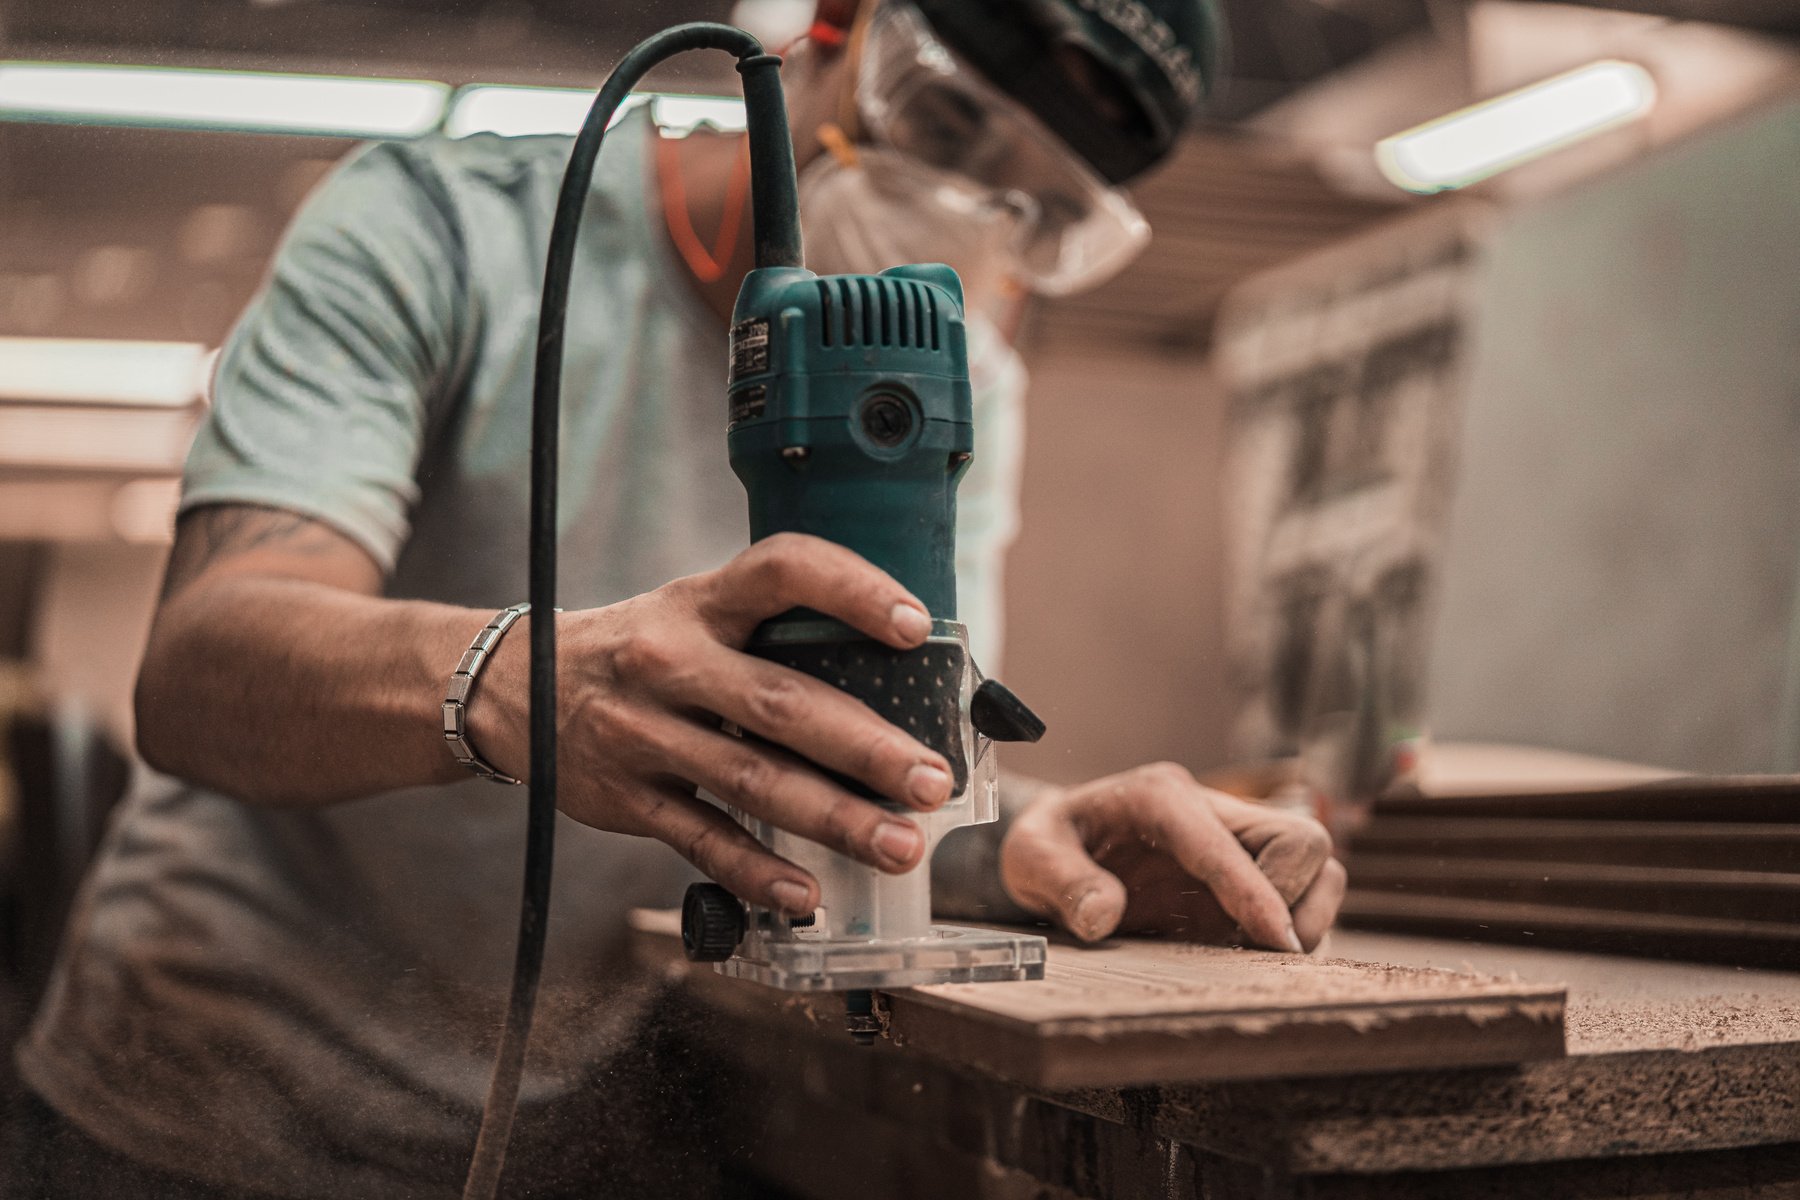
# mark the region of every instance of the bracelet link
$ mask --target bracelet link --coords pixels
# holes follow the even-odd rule
[[[449,681],[442,707],[444,740],[454,758],[479,777],[507,785],[519,785],[521,781],[498,770],[483,759],[469,740],[466,725],[467,706],[482,668],[506,631],[531,608],[527,602],[501,610],[476,637],[459,662]]]

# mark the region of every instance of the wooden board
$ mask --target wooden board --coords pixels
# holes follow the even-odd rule
[[[1358,890],[1625,911],[1649,915],[1688,916],[1788,924],[1800,919],[1800,873],[1504,859],[1443,859],[1428,855],[1365,854],[1360,846],[1348,865]]]
[[[892,1042],[1026,1087],[1055,1089],[1339,1075],[1451,1066],[1501,1066],[1562,1056],[1564,993],[1561,986],[1512,982],[1466,973],[1147,941],[1119,940],[1097,948],[1052,943],[1045,979],[1041,982],[947,985],[886,994],[883,1004]],[[835,997],[800,999],[696,969],[688,977],[713,1000],[745,1013],[805,1010],[806,1019],[823,1025],[838,1019]],[[633,918],[645,954],[665,964],[678,961],[677,921],[672,913],[642,913]]]
[[[1800,870],[1800,823],[1766,823],[1574,820],[1383,816],[1354,838],[1357,855],[1414,855],[1440,861],[1455,859],[1519,860],[1721,870],[1784,872]]]
[[[719,1078],[738,1081],[725,1103],[755,1174],[802,1196],[897,1200],[917,1196],[1035,1197],[1039,1200],[1102,1196],[1122,1200],[1318,1200],[1331,1196],[1432,1198],[1452,1196],[1686,1197],[1685,1188],[1652,1188],[1644,1181],[1692,1177],[1699,1200],[1800,1195],[1800,1175],[1763,1172],[1800,1138],[1800,975],[1337,931],[1331,950],[1358,962],[1440,968],[1566,986],[1567,1057],[1500,1068],[1423,1068],[1348,1076],[1234,1080],[1166,1086],[1051,1091],[1021,1086],[883,1041],[868,1049],[849,1043],[834,1012],[816,1029],[770,1025],[768,996],[708,975],[715,987],[683,989],[699,1026],[718,1039]],[[1642,1176],[1619,1186],[1616,1162],[1642,1163]],[[1742,1185],[1762,1177],[1796,1185],[1759,1191]]]
[[[1607,910],[1600,908],[1526,903],[1502,900],[1383,892],[1354,887],[1347,893],[1339,919],[1352,928],[1450,936],[1643,956],[1687,958],[1696,961],[1782,968],[1800,968],[1800,921],[1770,922]]]
[[[1561,793],[1538,789],[1502,794],[1440,796],[1428,795],[1387,797],[1375,806],[1374,820],[1387,816],[1543,818],[1597,820],[1789,823],[1800,822],[1800,776],[1747,776],[1743,777],[1686,777],[1619,788],[1572,789]]]

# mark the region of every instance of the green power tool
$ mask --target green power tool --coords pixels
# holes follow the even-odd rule
[[[788,531],[817,535],[853,549],[908,587],[935,616],[931,637],[914,651],[897,652],[817,613],[799,610],[767,622],[748,649],[845,690],[937,750],[953,765],[955,788],[949,804],[918,819],[931,850],[949,829],[997,819],[997,771],[991,741],[1040,737],[1044,725],[999,684],[982,678],[968,651],[967,631],[955,621],[955,493],[975,450],[961,284],[947,265],[906,266],[872,276],[817,276],[803,268],[792,148],[776,58],[740,29],[699,22],[666,30],[632,49],[600,90],[572,147],[550,235],[538,335],[532,418],[529,602],[537,613],[556,609],[558,440],[562,354],[576,238],[605,131],[632,88],[656,63],[691,49],[723,50],[736,56],[748,113],[756,262],[739,295],[730,343],[729,436],[731,460],[748,493],[752,538]],[[737,817],[773,851],[811,870],[822,885],[820,908],[797,920],[747,905],[712,883],[689,889],[682,916],[687,953],[726,972],[797,991],[845,990],[854,1033],[873,1036],[868,990],[947,982],[1042,978],[1045,952],[1043,937],[931,925],[928,869],[890,876],[740,813]],[[523,1068],[547,929],[556,811],[556,622],[530,623],[530,796],[521,919],[512,988],[464,1198],[484,1200],[498,1189]]]
[[[746,277],[734,312],[728,382],[731,462],[747,491],[753,540],[787,531],[815,535],[851,548],[907,586],[934,614],[932,635],[914,651],[897,651],[816,613],[800,609],[764,624],[749,651],[843,689],[947,758],[955,775],[952,800],[920,820],[930,852],[950,829],[995,820],[998,812],[994,740],[1037,740],[1045,725],[1001,684],[982,677],[969,652],[966,629],[956,621],[955,544],[956,492],[975,447],[961,284],[948,265],[899,266],[877,275],[818,276],[798,267],[762,268]],[[810,869],[821,882],[821,906],[799,921],[742,904],[716,885],[694,885],[684,906],[684,943],[691,958],[720,962],[720,970],[790,990],[847,990],[1042,977],[1045,941],[1037,936],[931,925],[929,870],[890,876],[740,812],[737,818],[776,853]],[[852,780],[841,784],[883,803]]]

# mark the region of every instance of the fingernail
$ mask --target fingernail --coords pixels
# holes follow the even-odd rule
[[[919,830],[910,823],[898,822],[887,822],[879,827],[874,838],[874,847],[879,854],[896,865],[905,865],[922,848],[923,838]]]
[[[902,640],[915,644],[922,642],[928,637],[931,631],[931,618],[917,607],[903,603],[897,603],[893,608],[890,615],[893,629]]]
[[[1306,952],[1294,928],[1290,925],[1286,931],[1285,938],[1285,945],[1289,952],[1297,954],[1305,954]]]
[[[809,888],[795,881],[783,880],[771,884],[770,892],[777,907],[783,914],[790,916],[803,916],[812,909],[809,900]]]
[[[1104,913],[1101,911],[1105,900],[1099,891],[1090,891],[1078,901],[1073,911],[1071,922],[1073,932],[1084,940],[1093,941],[1099,938],[1102,933]]]
[[[949,799],[952,782],[951,776],[943,770],[930,764],[917,764],[909,770],[906,777],[906,787],[914,801],[923,807],[937,807]]]

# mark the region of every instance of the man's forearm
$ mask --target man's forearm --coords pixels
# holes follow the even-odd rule
[[[933,914],[944,918],[987,922],[1024,923],[1038,920],[1008,895],[1000,877],[1000,846],[1015,816],[1051,785],[1015,773],[1003,772],[1000,787],[1000,815],[996,822],[959,829],[946,836],[931,859]]]
[[[464,650],[491,614],[439,604],[381,599],[309,581],[247,576],[215,580],[181,595],[162,609],[139,678],[136,701],[139,748],[152,767],[255,803],[323,803],[460,778],[465,773],[442,746],[440,708],[445,682]]]

